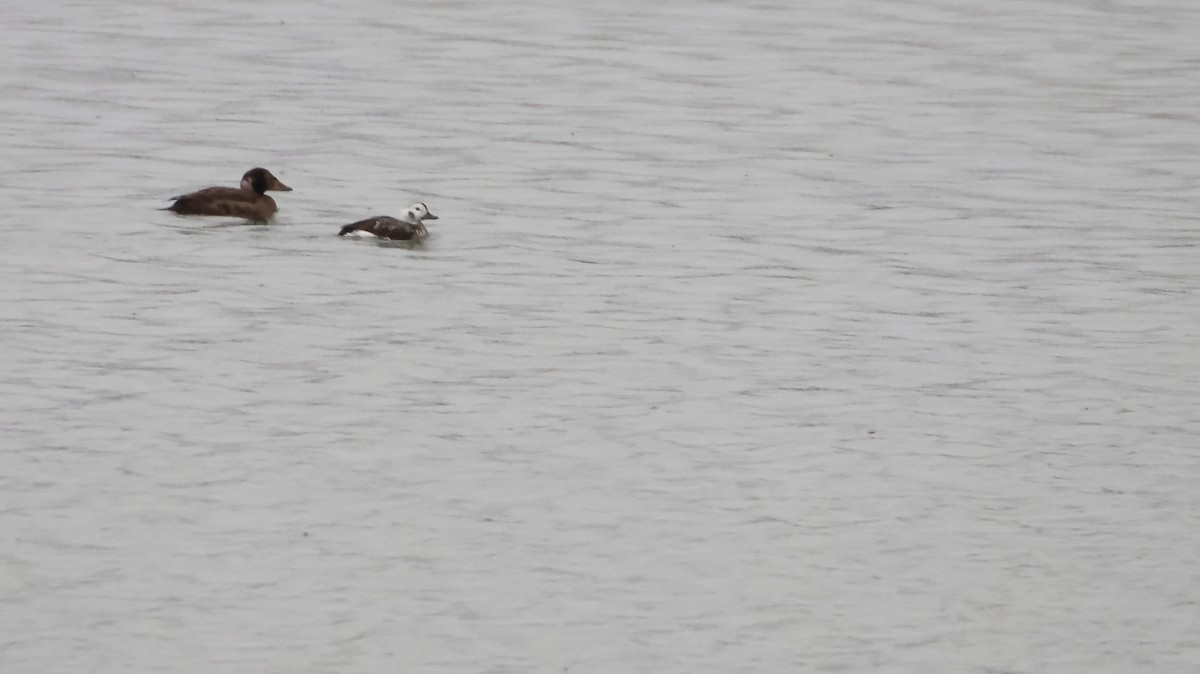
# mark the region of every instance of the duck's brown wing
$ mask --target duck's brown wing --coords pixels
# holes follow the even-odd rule
[[[377,216],[343,226],[339,232],[339,236],[344,236],[355,231],[361,231],[370,233],[378,237],[396,240],[409,240],[425,235],[425,230],[423,226],[410,223],[388,216]]]
[[[277,211],[274,200],[264,195],[258,195],[234,188],[215,187],[176,197],[174,203],[166,209],[181,215],[202,215],[244,218],[248,220],[265,221]]]
[[[225,187],[211,187],[193,192],[171,197],[172,202],[184,199],[195,201],[224,200],[235,200],[252,201],[258,196],[252,192],[237,188]]]

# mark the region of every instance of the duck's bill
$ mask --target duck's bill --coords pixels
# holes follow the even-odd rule
[[[423,219],[434,220],[439,220],[438,216],[435,215],[431,213],[430,213]]]
[[[292,191],[292,188],[275,179],[269,185],[267,189],[277,191]]]

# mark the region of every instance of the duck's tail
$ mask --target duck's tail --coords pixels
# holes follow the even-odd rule
[[[356,230],[357,226],[354,224],[350,224],[342,227],[337,236],[344,236]]]

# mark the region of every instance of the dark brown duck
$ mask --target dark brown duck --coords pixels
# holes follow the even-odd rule
[[[277,212],[277,206],[274,200],[264,193],[269,190],[292,191],[265,168],[254,168],[244,173],[239,188],[221,187],[212,187],[171,198],[175,202],[165,209],[181,215],[195,215],[235,217],[258,222],[266,222]]]

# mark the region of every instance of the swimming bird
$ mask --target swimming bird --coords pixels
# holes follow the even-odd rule
[[[277,212],[277,206],[274,200],[264,193],[269,190],[280,191],[292,191],[265,168],[258,167],[247,171],[243,176],[239,188],[221,187],[211,187],[194,192],[173,197],[174,203],[165,209],[181,215],[196,215],[238,217],[258,222],[265,222]]]
[[[403,211],[399,219],[388,216],[377,216],[343,226],[339,232],[338,236],[370,234],[382,239],[401,240],[408,240],[419,239],[427,236],[428,232],[423,223],[424,220],[438,220],[438,216],[431,214],[424,203],[417,202],[412,204]]]

